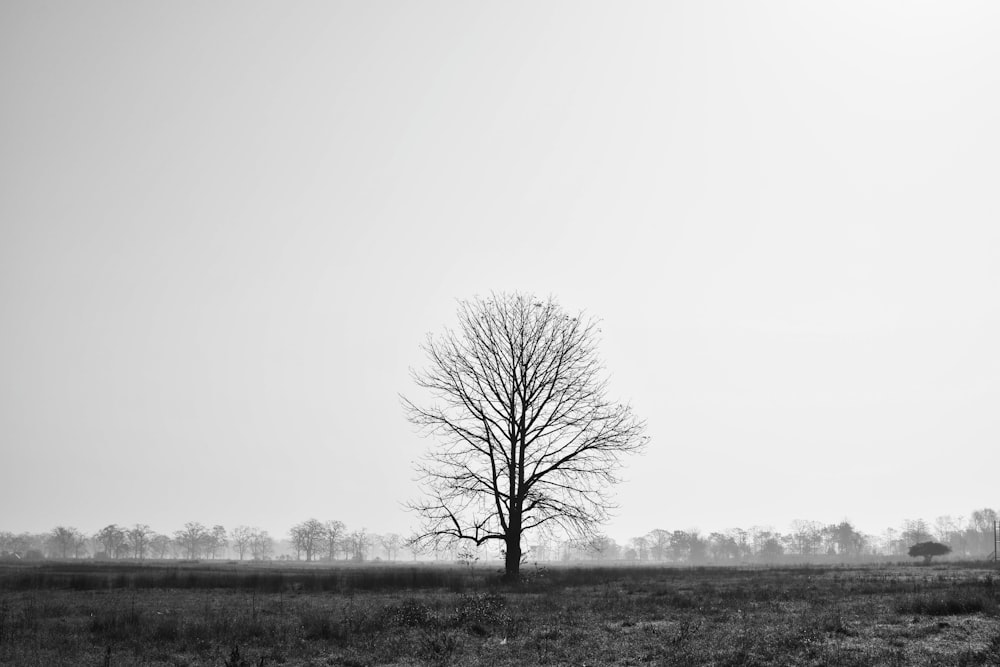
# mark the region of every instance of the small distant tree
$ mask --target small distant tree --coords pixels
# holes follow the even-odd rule
[[[175,542],[186,558],[191,560],[197,559],[207,546],[211,535],[204,525],[198,522],[190,522],[185,524],[184,529],[175,532]]]
[[[248,526],[242,525],[236,527],[231,534],[231,541],[238,554],[239,560],[243,560],[248,550],[253,539],[254,529]]]
[[[784,545],[782,544],[780,534],[772,533],[768,533],[767,536],[763,537],[757,555],[758,557],[766,562],[771,562],[776,561],[782,557],[784,553]]]
[[[361,562],[365,561],[370,547],[372,546],[372,538],[363,528],[349,534],[345,540],[350,558],[357,562]]]
[[[930,542],[934,540],[934,536],[930,532],[929,527],[926,521],[922,519],[908,520],[904,521],[903,528],[900,536],[904,543],[914,545],[925,542]]]
[[[972,513],[969,519],[967,532],[968,540],[972,553],[982,556],[994,551],[993,534],[994,523],[998,518],[998,514],[995,510],[988,508],[983,508]]]
[[[797,554],[802,555],[812,555],[820,552],[823,539],[823,525],[815,521],[798,519],[791,522],[791,526],[793,539],[793,546]]]
[[[837,524],[832,524],[824,528],[825,538],[829,545],[838,556],[858,556],[861,552],[864,546],[864,537],[859,533],[849,521],[845,520]]]
[[[79,533],[75,528],[60,526],[52,530],[49,538],[50,548],[50,553],[56,557],[65,559],[75,554],[75,548]]]
[[[602,560],[612,560],[617,558],[622,548],[610,537],[602,534],[598,534],[590,538],[581,541],[581,546],[587,553],[591,559]]]
[[[87,546],[90,539],[89,537],[76,529],[73,544],[73,552],[74,558],[81,558],[88,554],[88,550]]]
[[[914,545],[909,548],[908,553],[909,557],[923,557],[925,565],[930,564],[933,556],[942,556],[951,552],[951,548],[945,544],[929,541],[919,543]]]
[[[399,534],[393,533],[387,533],[379,538],[379,541],[385,551],[387,560],[395,561],[399,550],[403,542],[403,538]]]
[[[13,543],[13,552],[25,558],[28,558],[30,552],[39,550],[41,545],[34,535],[23,532],[14,536]]]
[[[935,535],[940,542],[948,544],[953,547],[953,551],[958,553],[962,551],[962,534],[961,521],[949,515],[938,516],[934,521]]]
[[[331,561],[335,559],[336,552],[340,545],[347,528],[344,523],[338,520],[328,520],[323,527],[322,540],[326,554],[326,558]]]
[[[127,535],[125,530],[116,524],[111,524],[100,530],[94,537],[103,548],[107,558],[117,558],[121,556],[123,551],[127,546]]]
[[[171,540],[167,535],[159,534],[153,534],[149,540],[151,553],[155,559],[165,559],[171,547]]]
[[[642,536],[634,537],[629,540],[630,549],[634,554],[633,560],[645,561],[649,559],[651,543],[649,536],[645,535]]]
[[[228,543],[228,538],[226,529],[221,525],[214,525],[209,536],[206,540],[207,548],[211,558],[215,559],[219,553],[225,556]]]
[[[647,535],[647,543],[650,554],[654,560],[661,561],[666,559],[669,551],[669,547],[671,532],[663,529],[654,529]]]
[[[150,547],[149,541],[153,532],[149,526],[144,524],[136,524],[133,528],[126,531],[127,540],[130,546],[132,557],[139,560],[145,558],[146,554]]]
[[[735,538],[732,534],[715,532],[710,534],[708,540],[708,553],[712,560],[718,562],[730,562],[739,560],[740,556],[740,548]]]
[[[255,560],[269,560],[273,554],[274,548],[274,540],[266,530],[253,529],[250,545],[251,556]]]
[[[15,536],[11,533],[6,531],[0,531],[0,557],[8,557],[13,551],[12,547],[13,541]]]
[[[901,537],[900,531],[888,526],[883,533],[884,552],[888,555],[904,555],[906,551],[906,546],[907,542]],[[917,540],[912,542],[921,541]]]
[[[306,561],[312,561],[318,552],[324,538],[325,528],[323,524],[316,519],[312,518],[294,526],[289,532],[292,544],[296,552],[296,560],[298,560],[300,554],[304,553]]]

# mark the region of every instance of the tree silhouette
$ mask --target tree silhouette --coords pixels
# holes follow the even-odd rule
[[[149,547],[149,541],[152,531],[148,525],[142,524],[135,524],[133,528],[126,531],[126,536],[131,549],[133,557],[139,560],[144,559]]]
[[[53,547],[53,552],[57,557],[65,559],[72,555],[76,555],[76,546],[81,536],[75,527],[58,526],[50,532],[50,541]]]
[[[930,564],[933,556],[940,556],[945,555],[951,552],[951,547],[937,542],[928,541],[915,544],[909,548],[908,553],[910,557],[924,557],[924,564]]]
[[[331,561],[335,560],[336,552],[340,545],[346,530],[346,526],[342,521],[336,520],[328,520],[324,525],[322,539],[326,550],[327,558]]]
[[[244,525],[239,525],[231,533],[232,546],[236,549],[239,559],[243,560],[248,549],[253,539],[254,528]]]
[[[522,536],[527,530],[559,527],[572,534],[593,537],[593,528],[607,517],[610,502],[605,489],[616,480],[621,456],[643,449],[645,423],[635,417],[629,407],[607,401],[603,368],[596,355],[597,321],[569,315],[553,300],[542,302],[527,294],[494,294],[491,298],[459,302],[459,331],[446,330],[441,337],[428,336],[423,348],[431,363],[426,371],[412,373],[417,385],[429,391],[436,402],[423,408],[403,397],[410,421],[441,441],[418,466],[426,499],[410,504],[424,520],[417,541],[469,540],[478,546],[492,539],[504,543],[506,576],[517,577],[522,553]]]
[[[207,530],[205,526],[199,522],[189,522],[185,524],[183,529],[175,532],[175,541],[181,548],[187,558],[192,560],[197,559],[206,548],[211,537],[211,533]]]
[[[105,556],[109,558],[117,558],[122,556],[124,548],[127,546],[127,535],[125,530],[116,524],[111,524],[97,532],[95,539],[104,548]]]
[[[314,518],[312,518],[293,526],[289,533],[298,558],[298,553],[304,553],[307,561],[312,561],[318,554],[326,533],[326,529],[320,521]]]

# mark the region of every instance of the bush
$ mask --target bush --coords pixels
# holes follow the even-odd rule
[[[505,612],[506,602],[502,595],[495,593],[473,595],[461,595],[456,615],[456,619],[459,624],[469,624],[473,623],[494,625],[506,622],[508,616]]]
[[[438,618],[428,606],[413,598],[409,598],[404,600],[399,606],[391,610],[391,616],[392,622],[396,625],[411,627],[432,627],[438,625]]]
[[[972,614],[981,612],[986,613],[995,613],[997,609],[996,601],[984,592],[973,590],[955,590],[942,593],[913,595],[903,599],[896,605],[896,612],[903,614],[919,614],[933,616]]]

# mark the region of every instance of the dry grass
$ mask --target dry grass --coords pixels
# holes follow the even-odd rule
[[[51,566],[0,570],[0,665],[302,665],[457,664],[480,665],[775,665],[1000,665],[997,571],[983,566],[808,568],[552,568],[534,572],[522,586],[502,588],[493,571],[435,567],[272,569],[194,566],[173,567]]]

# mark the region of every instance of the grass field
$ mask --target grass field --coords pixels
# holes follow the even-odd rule
[[[774,568],[528,567],[523,585],[501,586],[496,570],[438,566],[297,567],[188,564],[114,565],[71,562],[0,566],[0,665],[227,665],[426,665],[1000,665],[1000,572],[984,564],[900,565]]]

